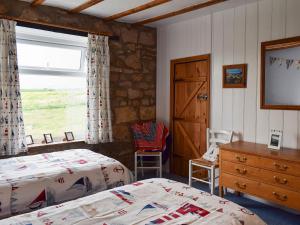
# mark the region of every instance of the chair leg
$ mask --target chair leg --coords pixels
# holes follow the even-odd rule
[[[142,173],[143,178],[144,177],[144,173],[143,164],[144,166],[143,161],[143,156],[140,156],[140,162],[142,169],[141,167]]]
[[[159,167],[160,174],[160,178],[162,178],[162,154],[160,151],[159,156],[159,166],[160,168]]]
[[[213,195],[214,194],[215,184],[215,168],[214,165],[211,169],[211,194]]]
[[[160,157],[159,156],[154,158],[158,160],[155,161],[155,166],[160,167],[158,166],[160,166]],[[156,176],[159,177],[160,171],[160,169],[158,169],[160,168],[156,169]]]
[[[135,167],[134,165],[135,169],[135,181],[137,181],[137,159],[138,161],[137,156],[137,152],[135,152],[135,161],[134,159]]]
[[[192,172],[193,174],[192,169],[192,162],[193,161],[189,160],[189,186],[192,186]]]
[[[207,169],[208,172],[208,176],[209,188],[211,190],[212,183],[211,182],[211,178],[212,172],[211,174],[211,169]]]

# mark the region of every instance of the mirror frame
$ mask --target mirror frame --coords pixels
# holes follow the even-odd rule
[[[265,57],[266,51],[271,50],[277,50],[287,48],[296,47],[300,46],[300,36],[289,38],[288,38],[270,41],[264,42],[261,43],[261,75],[260,96],[260,108],[263,109],[287,110],[300,110],[300,105],[278,105],[266,104],[265,101]]]

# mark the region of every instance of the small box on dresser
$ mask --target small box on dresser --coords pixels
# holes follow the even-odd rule
[[[220,146],[220,187],[219,185],[220,196],[223,196],[223,188],[229,188],[244,193],[259,197],[300,211],[300,150],[294,149],[283,148],[279,150],[269,150],[266,145],[240,141]]]

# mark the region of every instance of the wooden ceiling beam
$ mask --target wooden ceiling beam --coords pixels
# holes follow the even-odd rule
[[[227,1],[228,0],[210,0],[208,1],[190,6],[179,10],[168,13],[162,15],[147,19],[134,23],[136,25],[142,25],[154,22],[168,18],[183,14],[196,10],[203,8],[220,3]]]
[[[45,0],[35,0],[31,2],[31,5],[34,6],[42,5],[43,4]]]
[[[71,13],[79,13],[84,10],[97,4],[103,1],[104,0],[91,0],[87,1],[80,5],[68,11]]]
[[[104,19],[108,21],[113,20],[120,19],[118,18],[124,17],[129,15],[134,14],[138,12],[143,11],[145,10],[171,1],[172,0],[152,0],[152,1],[142,5],[136,7],[119,13],[113,15],[106,18]]]

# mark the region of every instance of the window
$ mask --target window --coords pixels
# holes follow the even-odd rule
[[[33,68],[41,70],[66,70],[76,71],[80,70],[81,66],[81,62],[82,52],[80,48],[67,48],[63,46],[55,45],[46,45],[45,43],[33,42],[29,42],[19,41],[18,46],[18,51],[21,53],[19,57],[19,66],[24,69]]]
[[[17,27],[17,43],[18,59],[20,74],[20,84],[22,99],[25,129],[27,135],[31,134],[37,144],[43,140],[43,134],[51,133],[55,141],[63,141],[65,131],[72,131],[76,139],[83,139],[85,134],[86,122],[86,49],[87,38],[33,29]]]

